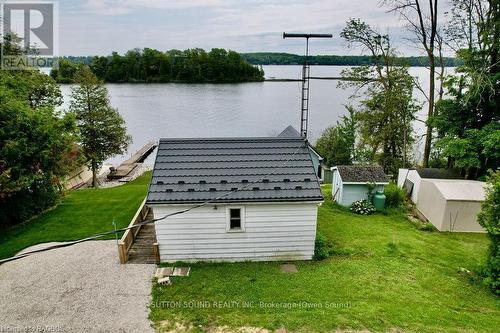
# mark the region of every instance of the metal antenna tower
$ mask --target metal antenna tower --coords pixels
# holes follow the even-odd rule
[[[307,137],[308,125],[309,103],[309,96],[310,66],[308,62],[309,44],[309,38],[332,38],[332,34],[311,34],[293,33],[289,33],[283,32],[283,39],[288,38],[306,38],[306,46],[303,66],[302,71],[302,78],[301,107],[300,134],[305,140]]]

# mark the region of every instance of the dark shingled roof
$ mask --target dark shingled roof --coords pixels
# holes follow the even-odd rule
[[[440,179],[463,179],[459,173],[458,171],[449,169],[431,168],[420,168],[416,170],[418,174],[419,174],[421,178]]]
[[[278,137],[289,138],[300,138],[301,136],[299,132],[291,125],[290,125],[284,129],[278,136]]]
[[[380,166],[336,166],[339,172],[344,183],[355,182],[360,182],[364,183],[368,182],[383,183],[389,182],[389,179]]]
[[[192,139],[160,139],[157,155],[146,203],[198,203],[214,199],[235,189],[245,188],[234,192],[215,202],[317,201],[323,200],[319,185],[307,146],[302,138],[214,138]]]
[[[277,137],[284,138],[301,138],[301,136],[299,132],[291,125],[290,125],[284,129]],[[309,147],[312,152],[317,155],[320,160],[324,159],[323,158],[310,143],[309,146]]]

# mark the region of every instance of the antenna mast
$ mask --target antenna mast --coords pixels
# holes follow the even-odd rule
[[[332,38],[332,34],[309,34],[293,33],[289,33],[283,32],[283,39],[288,38],[306,38],[306,45],[304,61],[302,71],[302,79],[301,106],[300,135],[305,139],[307,139],[308,124],[309,104],[309,92],[310,70],[310,66],[308,62],[309,42],[309,38]]]

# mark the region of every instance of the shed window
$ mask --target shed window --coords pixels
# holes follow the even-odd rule
[[[239,209],[230,209],[230,228],[231,230],[236,229],[241,229],[241,210]]]
[[[241,207],[231,207],[233,208],[228,208],[228,218],[227,231],[244,231],[244,209]]]

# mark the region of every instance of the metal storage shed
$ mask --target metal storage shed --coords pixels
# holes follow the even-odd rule
[[[418,210],[440,231],[466,232],[486,232],[477,222],[477,216],[481,208],[481,203],[485,198],[485,183],[477,181],[463,180],[422,179],[418,195],[417,206]]]

